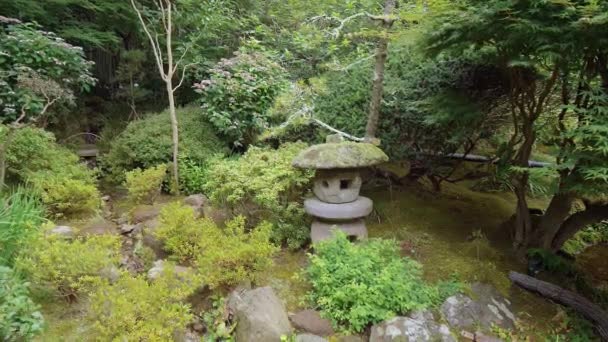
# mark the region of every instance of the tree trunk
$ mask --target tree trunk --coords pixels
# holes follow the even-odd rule
[[[570,193],[558,193],[553,196],[550,203],[537,228],[538,234],[538,240],[541,244],[541,247],[545,249],[551,249],[554,237],[557,233],[570,214],[574,200],[574,196]]]
[[[593,323],[596,330],[604,342],[608,340],[608,313],[602,310],[599,306],[594,304],[582,296],[573,292],[569,291],[550,283],[519,273],[513,271],[509,273],[509,279],[517,285],[527,290],[535,293],[561,304],[571,307]]]
[[[584,211],[580,211],[567,218],[559,228],[552,241],[550,248],[553,251],[558,251],[562,247],[564,243],[582,229],[591,224],[600,222],[608,219],[608,204],[602,205],[589,205]]]
[[[385,0],[384,11],[384,18],[382,21],[382,27],[384,28],[383,37],[381,37],[376,48],[375,61],[375,66],[373,78],[373,82],[370,106],[366,128],[365,138],[369,141],[373,140],[376,136],[382,102],[383,92],[383,86],[385,67],[388,51],[388,32],[394,21],[390,16],[395,6],[396,0]]]
[[[172,168],[174,188],[173,190],[177,195],[180,192],[179,187],[179,171],[178,164],[179,142],[179,138],[178,123],[175,105],[174,94],[172,90],[173,89],[171,80],[170,79],[166,82],[168,95],[170,116],[171,122],[172,133],[173,157]]]
[[[515,174],[512,181],[517,201],[514,240],[514,247],[519,252],[524,252],[530,244],[533,230],[532,221],[527,202],[527,198],[529,175],[525,170],[520,174]],[[536,135],[533,126],[533,121],[526,119],[523,123],[522,132],[524,136],[524,140],[517,153],[514,161],[514,165],[524,168],[530,167],[528,163],[531,156],[533,146],[535,142]]]

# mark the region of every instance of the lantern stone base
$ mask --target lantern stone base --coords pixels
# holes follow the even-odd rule
[[[342,230],[348,237],[355,237],[358,239],[363,239],[367,238],[368,234],[364,219],[358,219],[347,221],[324,221],[317,219],[315,219],[312,224],[311,229],[311,239],[313,244],[332,237],[332,231],[336,229]]]

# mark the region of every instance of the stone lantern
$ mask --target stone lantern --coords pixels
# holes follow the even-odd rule
[[[339,142],[322,144],[314,145],[303,151],[293,160],[292,165],[297,168],[316,170],[313,189],[315,197],[304,200],[305,211],[314,218],[311,228],[311,238],[313,243],[331,237],[331,229],[335,227],[342,230],[349,236],[353,236],[360,239],[368,237],[364,219],[372,212],[373,202],[367,197],[359,196],[362,181],[360,173],[361,169],[388,161],[386,154],[379,148],[369,143]]]

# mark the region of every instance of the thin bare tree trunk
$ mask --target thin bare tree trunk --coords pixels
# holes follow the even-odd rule
[[[172,133],[173,157],[173,161],[172,166],[173,170],[173,181],[174,191],[179,195],[179,169],[178,165],[179,143],[179,138],[178,123],[173,92],[168,89],[172,89],[172,82],[167,82],[168,95],[169,99],[169,107],[171,122]]]
[[[389,30],[393,24],[394,20],[390,17],[396,5],[396,0],[385,0],[384,11],[384,17],[382,20],[382,26],[384,30],[383,34],[378,43],[375,56],[375,67],[373,77],[373,82],[370,106],[366,128],[365,138],[368,141],[375,139],[379,120],[383,94],[383,86],[386,60],[388,53]]]

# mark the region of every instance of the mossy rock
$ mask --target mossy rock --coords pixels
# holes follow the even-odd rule
[[[379,164],[388,161],[388,157],[380,148],[368,143],[342,142],[340,143],[327,143],[312,146],[303,151],[293,160],[292,165],[297,168],[310,169],[342,169],[367,167]]]

